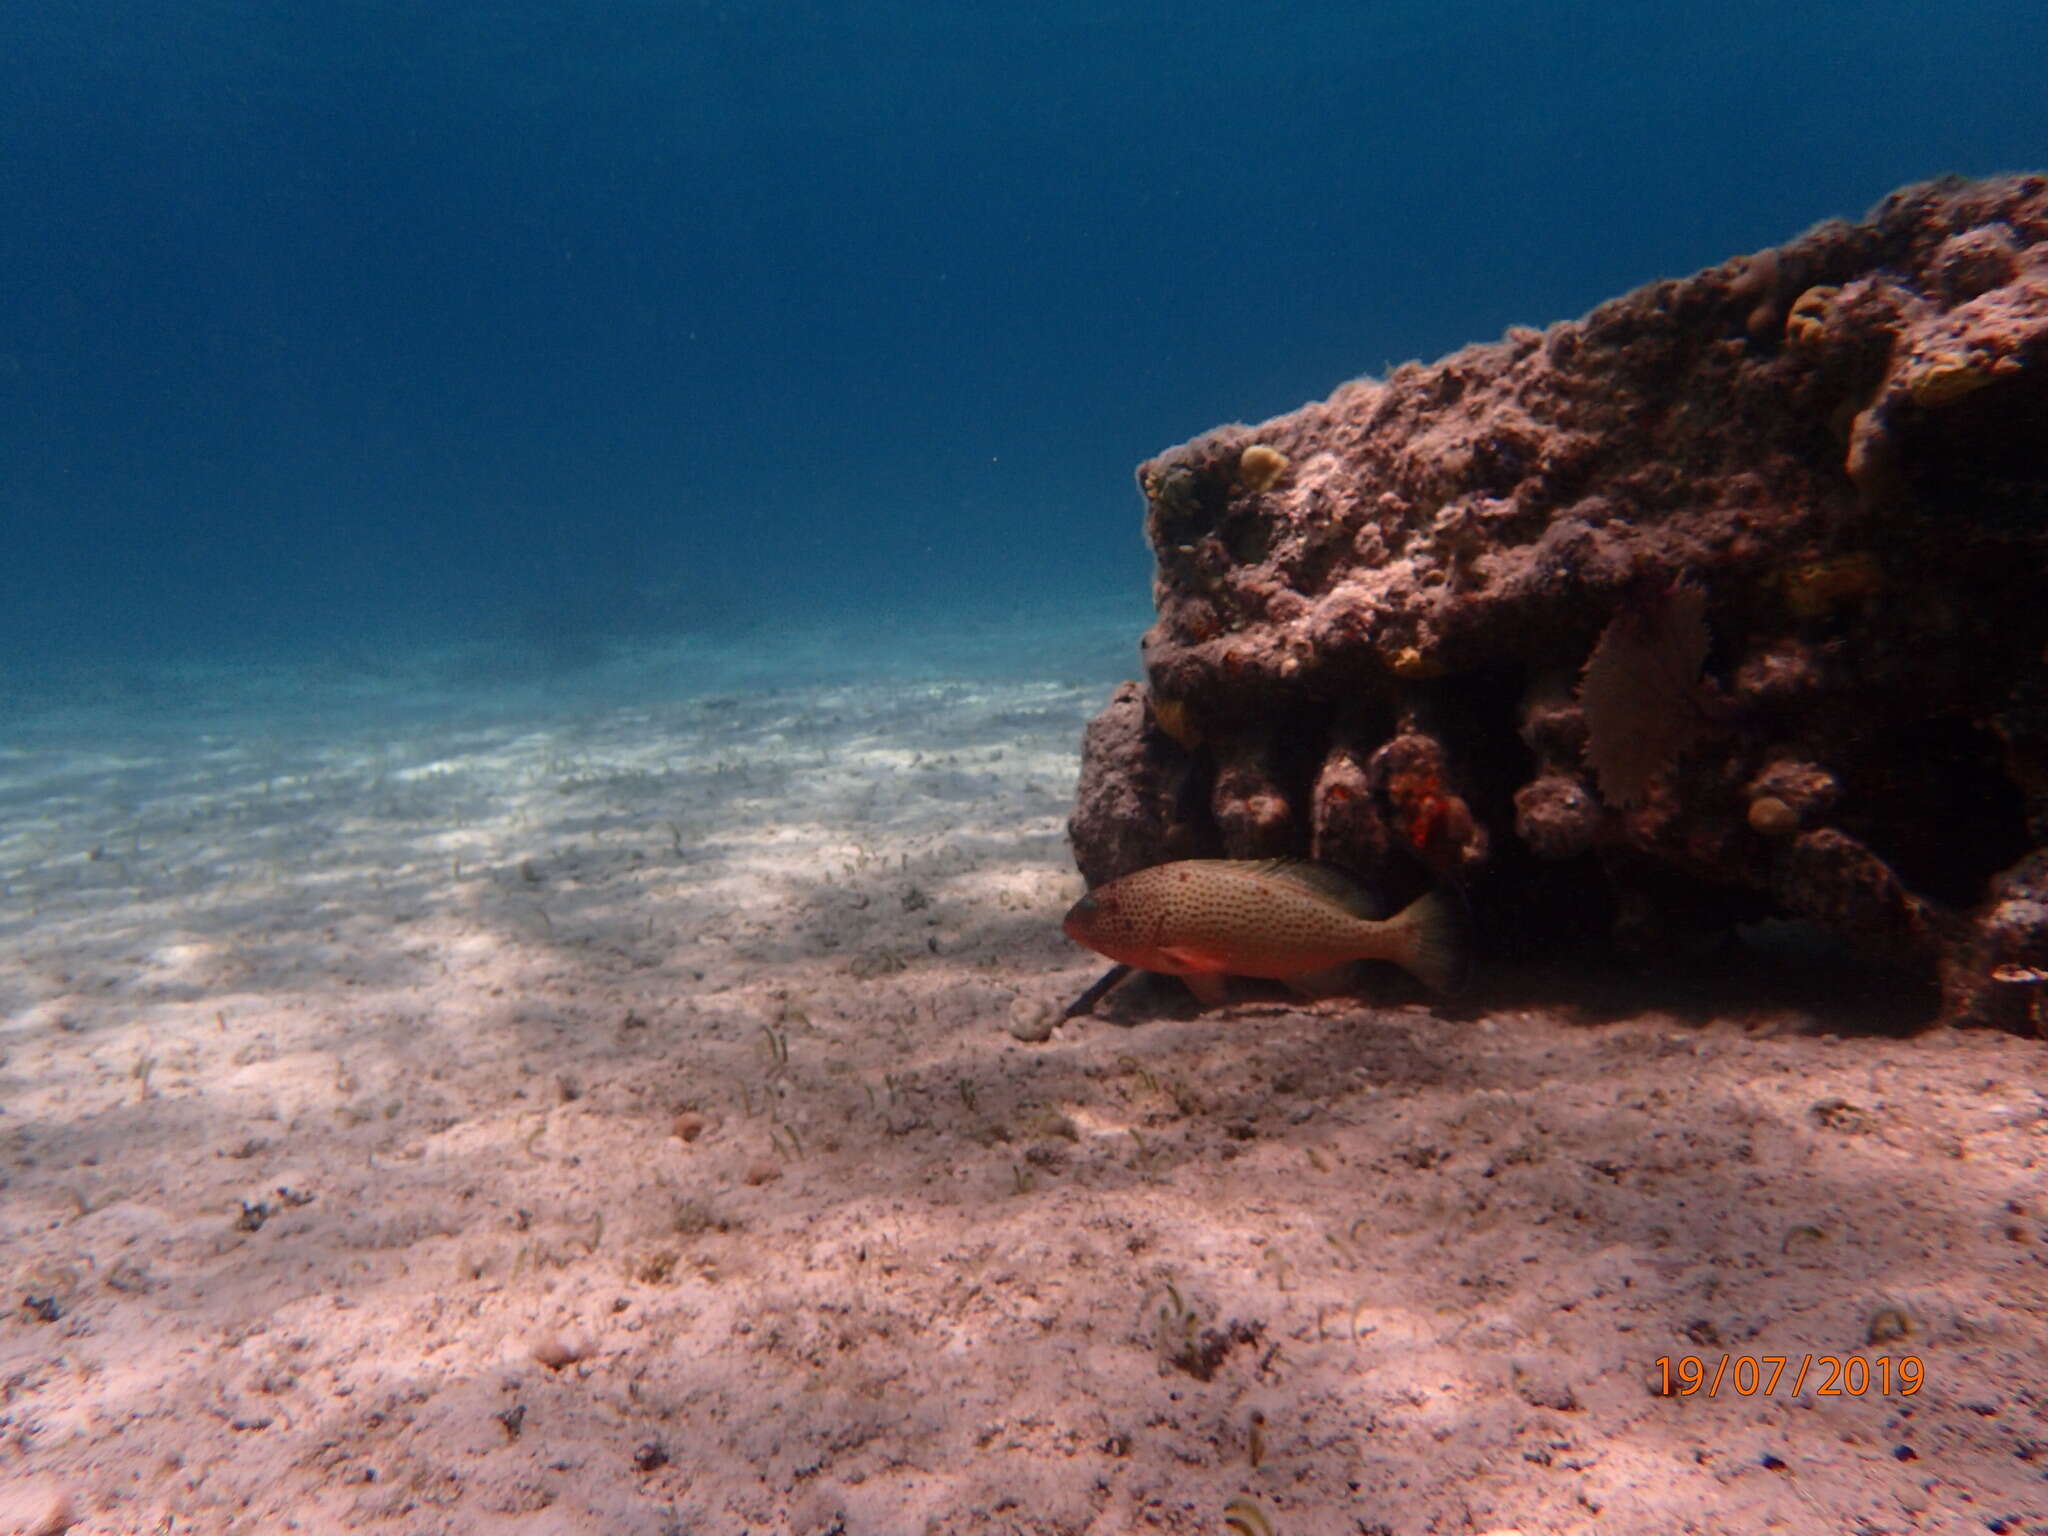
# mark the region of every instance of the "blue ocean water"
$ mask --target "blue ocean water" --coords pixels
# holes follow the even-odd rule
[[[403,653],[447,643],[561,668],[663,635],[772,636],[807,624],[887,647],[892,629],[1012,613],[1146,616],[1148,566],[1131,466],[1214,423],[1284,411],[1358,373],[1581,312],[1608,295],[1862,211],[1896,185],[1946,172],[1990,173],[2048,162],[2048,11],[2033,0],[1658,3],[1042,4],[1029,7],[670,0],[421,4],[387,0],[35,0],[0,12],[0,660],[15,679],[103,663]]]

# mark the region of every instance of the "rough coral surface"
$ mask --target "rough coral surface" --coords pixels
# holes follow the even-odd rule
[[[1093,882],[1167,856],[1308,853],[1399,880],[1403,869],[1465,879],[1527,944],[1665,919],[1803,917],[1940,991],[1946,1013],[2022,1026],[2032,999],[1992,975],[2048,966],[2042,847],[2048,840],[2048,176],[1903,188],[1860,223],[1827,222],[1786,245],[1616,298],[1586,316],[1364,380],[1264,425],[1219,428],[1140,465],[1159,619],[1144,638],[1145,691],[1122,693],[1089,736],[1072,832],[1079,865]],[[1637,676],[1654,676],[1662,634],[1673,635],[1667,687],[1581,689],[1588,661],[1610,634]],[[1705,614],[1705,664],[1684,652],[1697,633],[1667,616],[1679,602]],[[1623,794],[1589,765],[1624,762]]]

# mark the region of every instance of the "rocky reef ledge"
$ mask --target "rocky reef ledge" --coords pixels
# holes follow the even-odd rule
[[[1449,876],[1473,891],[1505,952],[1618,940],[1650,955],[1679,936],[1769,917],[1804,919],[1925,992],[1930,1016],[2039,1029],[2048,984],[2048,176],[1906,187],[1858,223],[1828,222],[1783,246],[1639,289],[1572,320],[1346,384],[1327,399],[1258,425],[1214,429],[1139,466],[1159,617],[1142,641],[1145,682],[1125,684],[1088,729],[1071,842],[1090,884],[1169,857],[1313,854],[1398,884]]]

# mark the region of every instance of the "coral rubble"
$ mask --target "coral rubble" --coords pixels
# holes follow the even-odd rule
[[[1125,685],[1088,733],[1071,836],[1091,883],[1170,857],[1308,853],[1398,881],[1405,870],[1459,879],[1548,938],[1671,918],[1803,917],[1939,990],[1945,1015],[2022,1026],[2035,991],[1993,979],[2048,969],[2048,176],[1901,189],[1860,223],[1828,222],[1784,246],[1613,299],[1585,317],[1343,385],[1328,399],[1259,425],[1215,429],[1140,466],[1159,617],[1143,640],[1145,686]]]

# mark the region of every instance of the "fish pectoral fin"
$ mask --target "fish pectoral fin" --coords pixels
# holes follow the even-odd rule
[[[1298,994],[1310,997],[1326,997],[1342,993],[1351,989],[1356,982],[1356,966],[1354,962],[1344,962],[1336,965],[1312,971],[1297,973],[1285,978],[1286,985]]]
[[[1155,958],[1168,973],[1179,976],[1203,1006],[1215,1006],[1227,1000],[1226,974],[1213,955],[1198,949],[1185,947],[1163,946],[1156,951]]]

